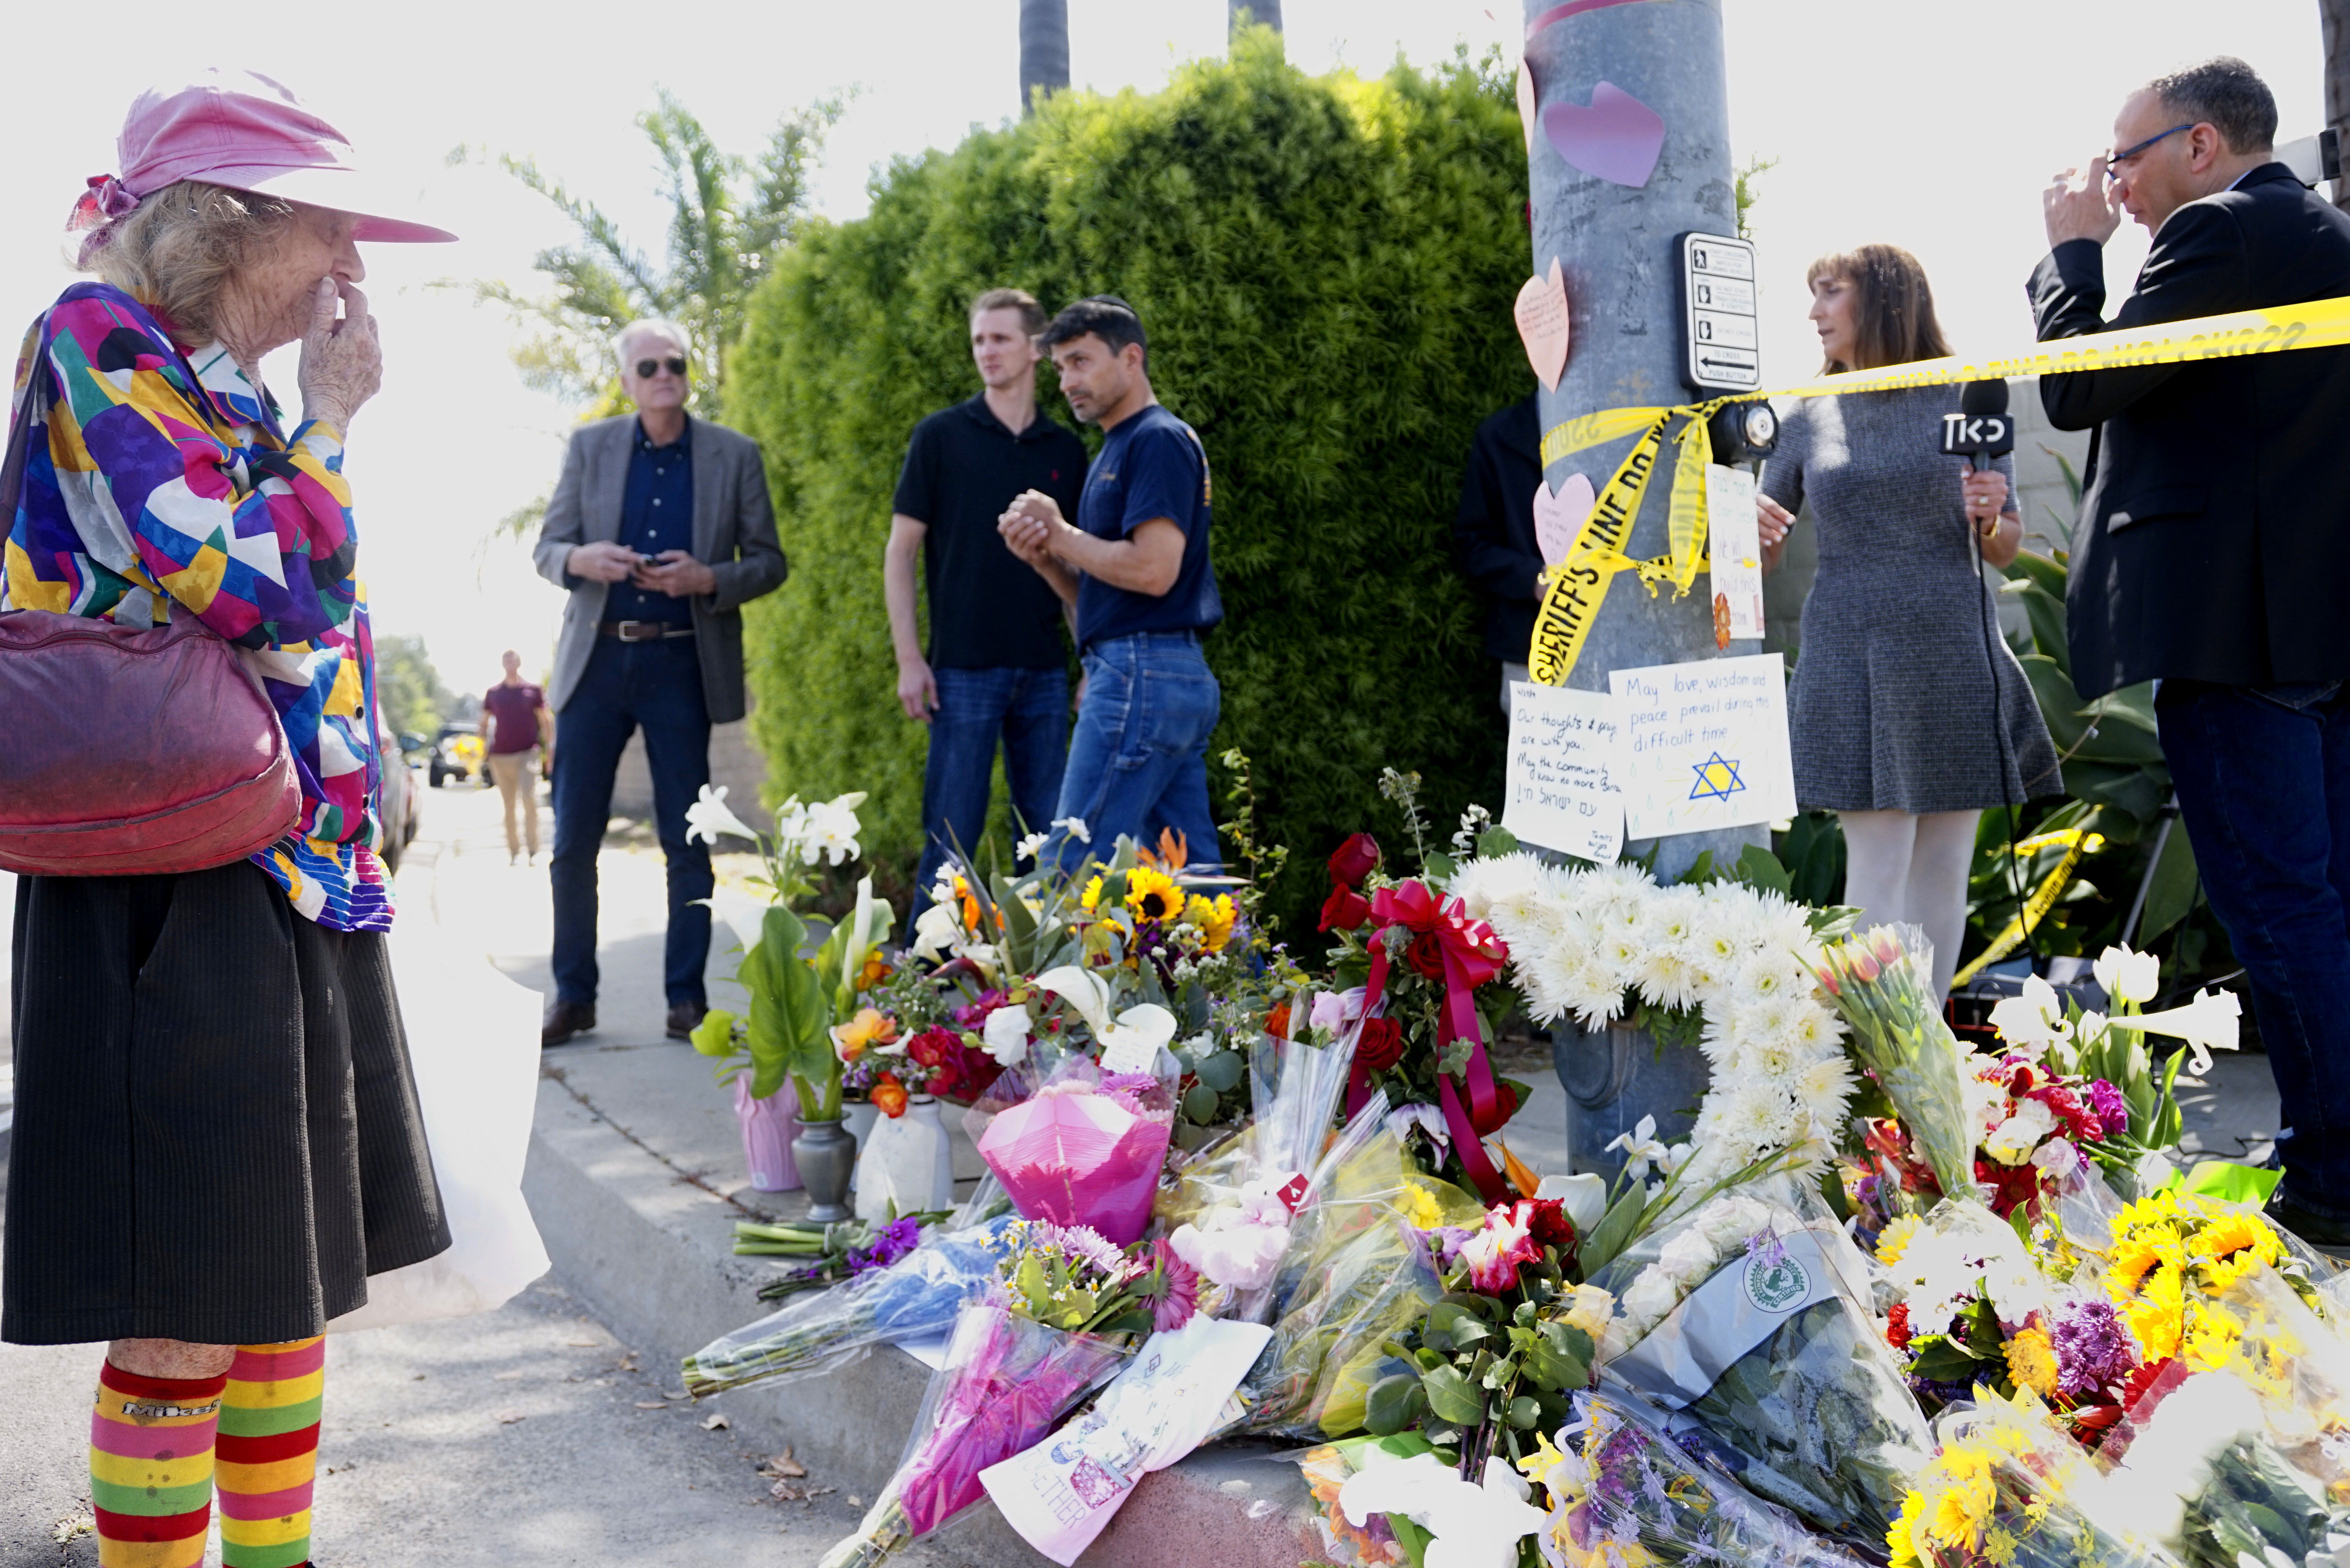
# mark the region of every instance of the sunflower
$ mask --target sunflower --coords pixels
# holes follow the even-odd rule
[[[2273,1262],[2282,1253],[2274,1231],[2257,1218],[2239,1211],[2221,1214],[2200,1228],[2189,1240],[2189,1250],[2198,1260],[2217,1264],[2235,1254],[2245,1253],[2253,1262]],[[2237,1265],[2236,1276],[2245,1272],[2247,1264]]]
[[[2190,1368],[2199,1371],[2216,1371],[2225,1369],[2236,1360],[2243,1329],[2241,1322],[2232,1314],[2211,1303],[2199,1303],[2194,1314],[2195,1323],[2184,1337],[2180,1354]]]
[[[1147,867],[1138,867],[1127,875],[1126,905],[1139,920],[1164,921],[1179,918],[1183,909],[1183,894],[1170,876]]]
[[[1212,900],[1198,895],[1191,895],[1185,904],[1184,916],[1186,922],[1199,930],[1209,951],[1221,952],[1230,940],[1237,917],[1237,912],[1229,895],[1220,894]]]
[[[2116,1246],[2108,1275],[2108,1290],[2117,1304],[2135,1294],[2147,1273],[2164,1262],[2163,1251],[2147,1239],[2133,1238]]]
[[[2147,1279],[2139,1296],[2123,1304],[2123,1314],[2148,1364],[2178,1355],[2184,1331],[2183,1274],[2178,1269],[2165,1265],[2156,1270]]]

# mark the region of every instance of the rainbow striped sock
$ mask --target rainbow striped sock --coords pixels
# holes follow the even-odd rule
[[[312,1499],[322,1402],[324,1340],[314,1337],[285,1344],[241,1346],[229,1371],[221,1415],[216,1479],[220,1501],[223,1568],[298,1568],[309,1561]]]
[[[209,1522],[215,1432],[225,1378],[165,1379],[127,1373],[109,1363],[102,1366],[91,1428],[90,1475],[101,1568],[201,1568]]]

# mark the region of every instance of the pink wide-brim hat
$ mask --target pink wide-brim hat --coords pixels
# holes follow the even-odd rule
[[[118,141],[120,173],[93,178],[77,210],[78,225],[133,212],[139,200],[180,181],[192,180],[343,212],[354,219],[352,238],[361,241],[411,243],[452,242],[458,236],[441,228],[382,214],[411,204],[411,200],[358,167],[349,143],[337,129],[306,108],[286,87],[258,74],[213,67],[182,86],[151,88],[132,102]]]

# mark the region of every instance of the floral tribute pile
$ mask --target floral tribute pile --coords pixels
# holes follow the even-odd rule
[[[834,927],[784,909],[806,892],[779,855],[770,908],[738,919],[779,968],[797,964],[788,1050],[774,1020],[712,1030],[707,1049],[770,1089],[788,1077],[809,1115],[861,1093],[886,1116],[902,1092],[954,1101],[993,1174],[959,1210],[852,1227],[769,1226],[745,1250],[775,1252],[783,1309],[688,1359],[696,1393],[823,1372],[893,1338],[948,1341],[895,1479],[827,1563],[873,1563],[988,1499],[1047,1556],[1071,1563],[1143,1476],[1206,1440],[1259,1437],[1296,1455],[1321,1512],[1324,1562],[1439,1568],[1640,1568],[1652,1563],[2299,1565],[2350,1562],[2350,1350],[2334,1266],[2263,1218],[2262,1172],[2178,1163],[2178,1076],[2235,1044],[2236,999],[2207,992],[2166,1008],[2156,960],[2112,948],[2094,966],[2098,1008],[2032,980],[1995,1012],[1996,1046],[1970,1049],[1942,1022],[1921,933],[1792,901],[1783,871],[1762,850],[1664,882],[1640,863],[1586,867],[1524,849],[1472,808],[1447,846],[1433,845],[1409,775],[1388,776],[1410,846],[1402,857],[1359,832],[1334,850],[1317,933],[1275,940],[1253,889],[1278,862],[1239,820],[1225,830],[1247,877],[1191,864],[1183,842],[1103,845],[1075,877],[991,875],[952,860],[908,951],[886,955],[868,893]],[[1509,1020],[1594,1033],[1617,1026],[1702,1055],[1711,1078],[1686,1141],[1668,1147],[1647,1123],[1576,1171],[1531,1169],[1505,1136],[1533,1090],[1498,1072],[1492,1052]],[[844,837],[829,813],[819,855]]]

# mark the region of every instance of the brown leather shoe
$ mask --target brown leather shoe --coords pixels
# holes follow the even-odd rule
[[[702,1023],[708,1011],[706,1005],[686,1002],[672,1005],[668,1011],[666,1022],[666,1033],[669,1039],[689,1042],[692,1031]]]
[[[576,1035],[593,1032],[596,1026],[595,1008],[592,1002],[574,1002],[558,999],[549,1002],[545,1012],[542,1028],[542,1048],[566,1044]]]

